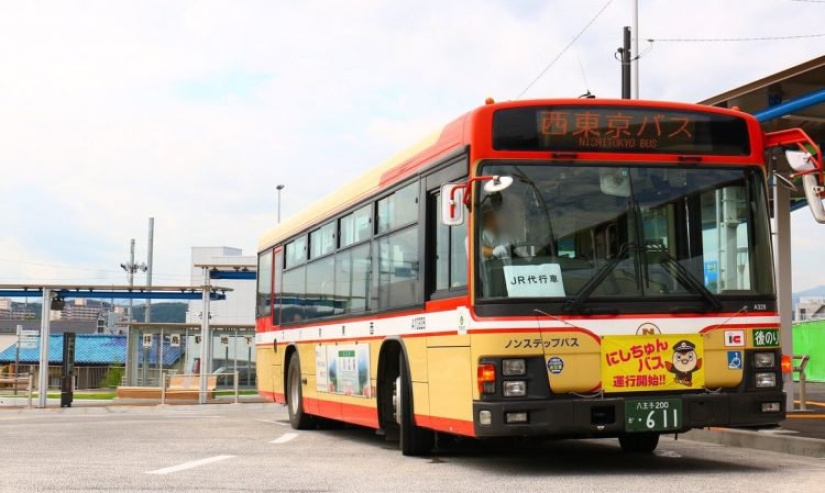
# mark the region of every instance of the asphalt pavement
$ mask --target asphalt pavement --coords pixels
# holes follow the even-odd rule
[[[53,491],[78,492],[426,492],[580,492],[621,491],[666,493],[671,492],[717,491],[726,493],[764,491],[781,492],[820,491],[825,481],[825,460],[744,449],[686,440],[663,439],[655,456],[623,455],[615,440],[575,440],[538,443],[481,443],[471,440],[444,444],[438,454],[425,458],[404,458],[396,448],[370,430],[359,428],[301,431],[289,428],[284,407],[273,404],[235,404],[210,406],[96,407],[36,410],[0,409],[0,443],[4,444],[0,465],[0,492],[23,493]]]

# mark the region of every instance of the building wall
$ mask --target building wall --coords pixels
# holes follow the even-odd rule
[[[227,295],[226,300],[210,302],[211,323],[238,324],[255,324],[255,281],[244,281],[218,280],[211,283],[214,285],[233,289]],[[223,265],[244,265],[254,270],[257,261],[255,256],[242,256],[242,249],[227,247],[193,247],[190,268],[192,286],[201,286],[203,282],[203,270],[194,266],[200,264]],[[187,317],[187,323],[200,323],[203,309],[201,300],[189,302]]]

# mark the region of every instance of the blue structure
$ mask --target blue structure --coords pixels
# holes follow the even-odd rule
[[[76,339],[76,345],[75,364],[81,366],[94,366],[123,365],[126,359],[128,339],[126,335],[77,334]],[[49,365],[58,365],[62,363],[62,355],[63,335],[52,335],[49,339]],[[163,345],[163,366],[167,367],[175,364],[183,357],[184,347],[172,347],[167,339]],[[20,348],[20,363],[33,365],[39,362],[40,345],[35,348]],[[0,353],[0,364],[9,364],[15,362],[16,350],[16,343]],[[149,350],[148,361],[150,365],[157,365],[158,359],[158,345],[156,341]],[[139,363],[142,364],[144,359],[144,351],[139,351]],[[185,345],[185,339],[180,342]]]

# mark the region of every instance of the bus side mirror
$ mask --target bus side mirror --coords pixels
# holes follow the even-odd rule
[[[441,186],[441,222],[447,226],[457,226],[463,224],[464,220],[464,195],[467,184],[461,183],[448,183]]]
[[[802,176],[804,192],[811,211],[816,221],[821,224],[825,224],[825,206],[823,206],[822,198],[821,194],[825,188],[817,183],[817,174],[807,174]]]
[[[822,195],[824,188],[818,182],[817,177],[819,173],[814,172],[817,168],[817,164],[812,153],[800,150],[788,150],[784,153],[788,163],[795,173],[802,174],[802,178],[805,195],[814,219],[819,223],[825,223],[825,207],[822,202]]]

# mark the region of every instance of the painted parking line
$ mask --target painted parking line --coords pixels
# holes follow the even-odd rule
[[[221,455],[193,461],[192,461],[169,467],[145,472],[148,474],[163,475],[194,468],[213,463],[232,458],[236,456],[230,455]]]
[[[280,426],[289,426],[289,422],[284,422],[267,419],[260,419],[257,421],[261,422],[273,424]]]
[[[788,414],[785,418],[792,419],[825,419],[825,414]]]
[[[282,444],[288,442],[292,440],[298,436],[298,434],[294,433],[286,433],[280,437],[270,442],[270,443],[275,444]]]

